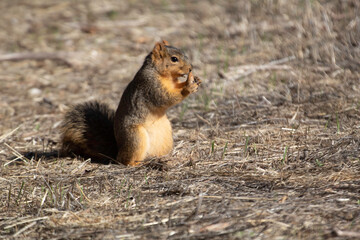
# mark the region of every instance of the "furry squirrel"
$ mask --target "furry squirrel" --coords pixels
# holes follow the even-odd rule
[[[192,74],[192,66],[183,51],[169,45],[167,41],[156,43],[153,49],[146,57],[142,66],[133,79],[126,88],[122,96],[116,112],[104,104],[96,101],[88,102],[74,106],[66,114],[61,129],[61,152],[66,155],[72,153],[98,161],[110,159],[122,164],[134,166],[141,163],[145,159],[151,157],[159,157],[167,154],[173,149],[172,126],[166,115],[167,109],[180,102],[190,94],[196,92],[201,82],[199,78]],[[187,75],[186,81],[182,82],[177,78]]]

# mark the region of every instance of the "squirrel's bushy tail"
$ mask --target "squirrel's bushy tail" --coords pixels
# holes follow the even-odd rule
[[[61,138],[62,146],[62,153],[66,155],[72,153],[79,155],[85,158],[89,157],[96,161],[108,162],[112,159],[116,159],[117,151],[117,146],[113,128],[115,111],[111,109],[105,104],[94,101],[81,104],[75,106],[67,112],[61,130],[62,134]]]

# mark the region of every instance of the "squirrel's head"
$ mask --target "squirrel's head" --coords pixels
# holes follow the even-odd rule
[[[187,74],[191,71],[192,67],[187,57],[183,51],[169,45],[168,41],[162,41],[155,44],[154,48],[151,53],[151,60],[159,74],[165,77],[172,77],[175,81],[179,77],[183,76]]]

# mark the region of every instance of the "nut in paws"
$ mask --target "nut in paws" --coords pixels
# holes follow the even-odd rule
[[[193,75],[191,71],[188,75],[187,83],[187,88],[190,93],[196,92],[197,91],[199,86],[201,83],[201,81],[199,77]]]

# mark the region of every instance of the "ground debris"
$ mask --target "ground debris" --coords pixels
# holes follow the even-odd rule
[[[0,9],[7,9],[0,15],[0,83],[0,239],[18,238],[35,239],[337,239],[360,239],[360,101],[359,2],[355,0],[341,1],[216,1],[123,1],[51,1],[40,0],[33,3],[21,1],[0,1]],[[173,153],[160,159],[152,159],[136,168],[112,164],[104,165],[74,156],[65,158],[58,156],[59,127],[64,113],[70,105],[98,98],[115,108],[126,85],[134,75],[154,43],[165,38],[173,45],[184,49],[203,83],[198,93],[170,110],[168,115],[173,125],[175,145]],[[13,55],[13,61],[6,58]]]

